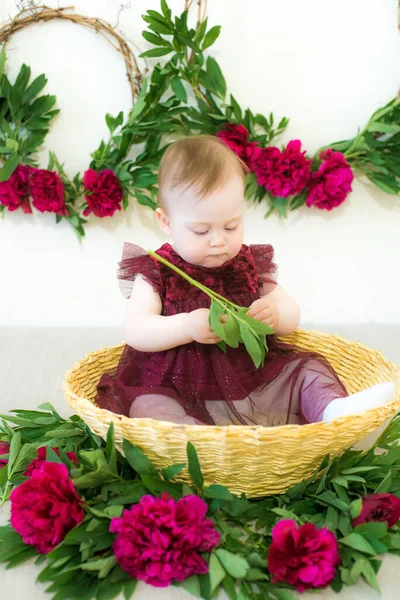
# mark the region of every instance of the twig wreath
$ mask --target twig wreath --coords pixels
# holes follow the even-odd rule
[[[206,0],[198,0],[196,24],[193,28],[187,22],[194,1],[186,0],[182,15],[173,17],[165,0],[161,0],[161,13],[149,9],[143,18],[147,26],[141,36],[155,47],[141,54],[141,58],[166,57],[149,72],[142,73],[128,42],[105,20],[74,14],[72,6],[55,9],[42,5],[22,9],[15,18],[0,28],[0,42],[3,46],[0,58],[0,214],[18,209],[30,214],[33,210],[56,213],[56,222],[66,219],[79,236],[83,236],[87,216],[109,217],[128,206],[130,197],[155,210],[157,197],[157,175],[159,163],[171,137],[199,134],[217,135],[247,164],[249,172],[246,176],[246,199],[258,202],[266,200],[268,207],[265,217],[276,211],[281,218],[302,206],[331,210],[344,202],[350,192],[355,169],[366,176],[374,184],[389,194],[396,195],[400,193],[400,101],[398,97],[376,111],[354,138],[329,144],[319,149],[312,158],[303,150],[301,140],[292,140],[283,148],[271,144],[285,130],[289,121],[285,116],[276,125],[273,113],[268,116],[242,109],[232,94],[228,94],[225,80],[217,61],[207,52],[220,34],[220,26],[207,27]],[[39,168],[36,154],[45,139],[52,121],[60,111],[55,108],[56,96],[40,95],[48,80],[42,73],[30,84],[31,69],[23,63],[13,85],[5,75],[6,45],[13,34],[36,22],[64,19],[96,31],[122,55],[135,104],[125,119],[122,110],[116,117],[106,113],[105,118],[110,134],[91,155],[92,159],[87,170],[70,177],[54,153],[50,151],[47,169]],[[139,143],[145,148],[131,158],[131,151]]]

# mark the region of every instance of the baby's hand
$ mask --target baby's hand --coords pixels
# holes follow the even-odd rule
[[[217,336],[211,328],[209,322],[209,309],[201,308],[188,313],[189,331],[193,341],[205,344],[215,344],[221,341],[221,338]]]
[[[279,321],[279,311],[277,303],[273,300],[269,300],[267,296],[264,296],[257,300],[252,303],[247,313],[247,314],[255,319],[264,323],[276,331]]]

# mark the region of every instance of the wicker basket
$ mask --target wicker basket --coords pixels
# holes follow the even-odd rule
[[[319,352],[329,360],[351,394],[383,381],[393,381],[396,385],[396,398],[389,404],[354,415],[340,418],[330,423],[317,423],[305,425],[288,425],[276,427],[246,426],[205,426],[181,425],[149,419],[132,419],[98,408],[95,404],[96,386],[102,373],[112,371],[118,364],[124,345],[99,350],[88,354],[66,374],[63,387],[68,404],[87,424],[93,432],[105,438],[110,422],[114,422],[116,442],[120,450],[123,437],[140,447],[158,468],[186,462],[186,445],[190,440],[197,449],[206,484],[216,483],[226,486],[234,493],[244,493],[251,498],[281,492],[312,474],[326,454],[338,455],[376,429],[400,410],[400,384],[399,369],[378,352],[358,343],[351,342],[338,336],[332,336],[312,331],[298,330],[290,336],[285,337],[285,341],[292,342],[305,349]],[[187,472],[181,471],[182,480],[187,480]]]

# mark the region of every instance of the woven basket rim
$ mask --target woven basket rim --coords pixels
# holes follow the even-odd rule
[[[93,361],[97,355],[123,347],[127,343],[123,342],[113,346],[104,346],[94,351],[87,353],[69,369],[65,373],[62,385],[64,394],[82,405],[89,404],[102,421],[111,421],[124,424],[139,421],[143,426],[155,424],[161,430],[170,431],[176,429],[187,431],[195,431],[199,433],[203,431],[209,431],[210,425],[179,424],[167,421],[156,420],[149,418],[134,419],[99,407],[93,402],[73,392],[70,383],[71,377],[79,371],[82,363]],[[387,367],[389,367],[394,377],[391,381],[395,384],[398,390],[400,386],[400,369],[397,365],[386,358],[381,351],[373,349],[358,341],[353,341],[336,334],[329,334],[314,330],[303,330],[299,328],[294,333],[299,334],[305,334],[324,339],[334,339],[369,352],[373,352],[374,356],[381,359]],[[337,418],[331,421],[302,424],[291,424],[275,426],[249,425],[240,425],[241,431],[251,433],[272,430],[276,431],[291,433],[291,437],[300,430],[304,432],[305,426],[312,434],[312,429],[317,428],[319,432],[325,428],[330,428],[333,422],[338,424],[345,423],[350,416],[357,413]],[[386,404],[363,412],[373,412],[377,410],[387,412],[388,416],[393,413],[394,405],[398,405],[400,411],[400,399],[395,398]],[[232,431],[237,431],[238,425],[214,425],[212,430],[228,433]]]

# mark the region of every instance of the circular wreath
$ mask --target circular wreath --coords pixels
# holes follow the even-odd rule
[[[225,80],[217,61],[207,52],[220,34],[220,26],[208,27],[205,0],[198,0],[196,25],[192,28],[188,23],[188,16],[194,0],[186,0],[183,14],[173,17],[165,0],[161,0],[161,13],[149,9],[143,18],[148,28],[141,35],[155,47],[141,54],[142,58],[165,57],[162,64],[157,63],[148,75],[142,74],[127,41],[106,21],[66,12],[74,7],[54,9],[44,6],[24,7],[16,17],[0,29],[0,41],[3,45],[0,63],[0,213],[19,209],[31,214],[33,208],[41,212],[54,212],[57,222],[66,219],[81,238],[84,234],[85,217],[91,214],[101,218],[112,216],[116,211],[127,208],[130,197],[155,210],[157,194],[157,175],[160,160],[171,136],[185,136],[199,133],[217,135],[248,165],[249,172],[246,176],[245,199],[268,202],[266,217],[275,212],[282,217],[302,206],[331,210],[344,202],[350,192],[355,169],[365,174],[370,181],[389,194],[397,195],[400,191],[400,98],[395,98],[373,114],[364,128],[352,139],[331,143],[321,148],[311,157],[303,148],[300,140],[292,140],[282,148],[272,142],[284,132],[289,122],[285,116],[276,124],[272,111],[268,117],[241,107],[232,94],[228,94]],[[45,139],[52,120],[58,113],[55,96],[40,95],[47,81],[43,74],[30,83],[30,68],[23,64],[12,85],[4,72],[6,57],[5,45],[14,33],[35,22],[64,19],[93,29],[105,38],[124,58],[135,104],[125,120],[122,110],[116,117],[109,114],[105,116],[110,135],[91,155],[93,160],[83,175],[68,176],[54,153],[50,151],[48,169],[39,169],[36,154]],[[144,149],[133,158],[127,156],[136,144],[144,144]],[[195,102],[187,96],[190,89],[194,92]]]

